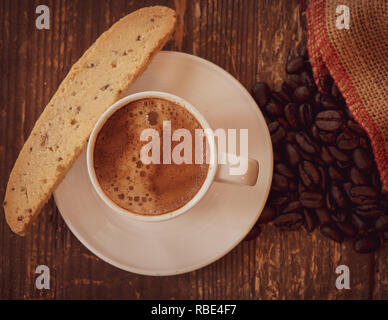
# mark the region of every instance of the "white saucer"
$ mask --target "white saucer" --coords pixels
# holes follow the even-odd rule
[[[247,91],[236,79],[215,64],[194,56],[182,53],[165,51],[158,54],[145,72],[131,87],[129,93],[151,90],[170,92],[183,98],[200,110],[213,129],[224,128],[249,129],[249,157],[257,159],[260,165],[260,171],[257,184],[253,187],[230,185],[215,182],[201,201],[194,208],[177,218],[162,222],[142,222],[112,212],[97,196],[88,177],[85,152],[79,158],[55,192],[55,201],[68,227],[83,244],[96,255],[107,262],[121,269],[144,275],[171,275],[189,272],[207,265],[222,257],[235,247],[245,236],[257,220],[266,202],[271,184],[273,165],[272,145],[266,123],[256,104]]]

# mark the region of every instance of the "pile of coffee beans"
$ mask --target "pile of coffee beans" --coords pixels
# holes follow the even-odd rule
[[[264,115],[270,132],[274,150],[274,172],[270,196],[257,224],[246,239],[254,239],[260,232],[260,224],[272,222],[281,230],[295,230],[303,226],[309,233],[318,228],[323,235],[337,242],[343,242],[345,238],[353,239],[354,249],[360,253],[372,252],[378,249],[384,239],[388,240],[388,194],[382,190],[381,183],[374,159],[369,139],[363,129],[353,119],[340,92],[327,71],[319,81],[323,92],[319,91],[314,81],[306,47],[302,45],[289,54],[286,65],[286,77],[277,90],[271,90],[265,82],[257,82],[252,89],[252,94]]]

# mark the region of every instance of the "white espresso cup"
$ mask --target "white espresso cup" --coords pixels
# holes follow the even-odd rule
[[[230,174],[230,168],[234,165],[226,164],[217,164],[217,147],[213,136],[208,132],[212,132],[211,127],[201,113],[189,103],[183,99],[179,97],[169,93],[154,91],[148,91],[133,94],[125,97],[115,103],[104,112],[95,125],[89,139],[87,149],[87,166],[90,179],[93,186],[99,197],[113,210],[118,213],[143,221],[164,221],[178,216],[186,212],[198,203],[208,191],[213,182],[229,183],[242,185],[247,187],[255,185],[257,181],[259,170],[259,164],[257,160],[251,159],[247,159],[247,170],[243,175]],[[166,100],[174,103],[184,108],[192,114],[197,120],[203,129],[208,142],[209,152],[209,165],[207,175],[201,187],[194,197],[183,206],[173,211],[159,215],[144,215],[132,212],[123,208],[118,205],[105,194],[98,181],[94,166],[94,154],[95,144],[99,133],[106,122],[116,111],[134,101],[148,98],[157,98]],[[229,157],[240,158],[237,156],[228,154]]]

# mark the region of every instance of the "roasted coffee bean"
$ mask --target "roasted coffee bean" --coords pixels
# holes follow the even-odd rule
[[[354,120],[353,115],[352,115],[350,110],[349,108],[345,108],[345,113],[347,117],[351,120]],[[345,101],[341,101],[344,103],[345,105]]]
[[[309,72],[305,70],[301,72],[300,75],[302,83],[306,86],[311,90],[316,90],[316,86],[313,77],[310,72]]]
[[[371,219],[376,218],[383,214],[382,210],[376,205],[367,205],[369,204],[365,205],[359,206],[356,208],[356,213],[361,217]]]
[[[287,143],[285,149],[286,149],[286,153],[287,159],[291,166],[297,166],[301,159],[300,160],[300,156],[297,151],[297,150],[293,144]]]
[[[298,51],[299,56],[303,57],[304,59],[308,59],[308,52],[306,44],[304,42],[300,42],[297,48],[297,53]]]
[[[354,213],[351,216],[351,221],[352,225],[356,227],[359,230],[364,231],[362,230],[367,230],[369,228],[369,224],[367,223],[362,219]]]
[[[343,162],[348,162],[350,160],[349,156],[345,153],[341,151],[337,148],[333,146],[329,146],[328,148],[331,155],[337,160]]]
[[[343,223],[348,219],[349,215],[348,211],[345,209],[337,209],[332,212],[331,211],[331,216],[333,220],[333,221]]]
[[[270,222],[274,220],[276,216],[276,212],[274,208],[270,206],[266,205],[261,213],[260,218],[259,216],[258,223],[261,224],[262,224]]]
[[[302,205],[306,208],[310,208],[314,209],[321,208],[323,204],[322,194],[321,196],[321,194],[317,192],[305,191],[300,196],[300,201]]]
[[[284,91],[283,90],[279,90],[277,91],[272,91],[272,97],[283,106],[287,104],[287,103],[291,101],[291,99],[289,95]]]
[[[335,83],[333,83],[331,89],[331,95],[334,99],[339,100],[343,97],[342,96],[338,88]]]
[[[285,81],[290,88],[292,88],[291,92],[287,92],[292,95],[292,94],[294,90],[295,89],[302,84],[299,74],[289,74],[286,79]]]
[[[293,179],[295,176],[294,172],[286,165],[282,163],[280,163],[275,165],[275,171],[284,176],[290,179]]]
[[[297,128],[298,126],[297,113],[297,107],[295,103],[290,103],[286,105],[284,109],[284,113],[285,117],[290,125],[294,128]]]
[[[376,168],[372,171],[372,172],[371,178],[372,184],[377,190],[381,189],[381,183],[379,174]]]
[[[289,183],[287,178],[282,175],[274,173],[276,174],[273,175],[272,184],[272,189],[276,191],[285,191],[288,189]]]
[[[298,193],[301,194],[308,189],[306,187],[302,182],[303,181],[299,181],[298,184]]]
[[[388,231],[388,215],[383,215],[378,218],[375,223],[376,230],[381,231]]]
[[[287,63],[292,60],[299,56],[296,50],[296,48],[292,48],[288,50],[288,54],[286,60],[286,66],[287,68]]]
[[[273,156],[274,160],[274,162],[279,162],[284,160],[282,156],[279,151],[274,150]]]
[[[347,202],[344,194],[340,187],[336,185],[332,185],[330,191],[331,196],[334,201],[337,205],[337,206],[341,208],[345,208],[347,206]]]
[[[276,132],[279,127],[280,127],[280,123],[278,121],[274,121],[268,124],[268,126],[269,132],[272,133]]]
[[[388,231],[386,231],[382,233],[383,237],[383,238],[386,242],[388,239]]]
[[[319,91],[315,93],[313,100],[313,106],[316,108],[320,108],[322,105],[322,96],[320,92]]]
[[[310,154],[313,154],[320,150],[319,149],[318,147],[313,141],[306,133],[301,131],[301,132],[298,133],[295,138],[298,145],[302,150]]]
[[[358,135],[365,136],[365,131],[353,120],[348,120],[347,123],[347,127],[352,131]]]
[[[339,149],[346,150],[352,150],[358,147],[359,143],[359,138],[353,134],[352,134],[349,132],[342,132],[344,133],[339,134],[337,138],[337,145]]]
[[[326,164],[330,164],[334,162],[335,160],[333,156],[331,154],[326,146],[322,146],[320,152],[320,157]]]
[[[352,190],[353,186],[351,182],[346,182],[342,184],[343,190],[344,190],[346,195],[349,200],[353,202],[353,198],[351,192],[351,188]]]
[[[278,117],[274,120],[278,122],[279,122],[280,125],[285,129],[286,129],[286,131],[287,133],[291,131],[287,130],[290,129],[290,126],[286,119],[285,119],[281,117]]]
[[[290,201],[295,201],[299,199],[299,194],[296,192],[291,192],[293,193],[289,193],[289,197]]]
[[[332,222],[332,220],[331,216],[329,212],[326,208],[317,208],[319,209],[315,209],[315,212],[319,222],[319,225],[323,225],[328,224]]]
[[[335,131],[341,126],[342,122],[342,118],[341,114],[337,111],[333,110],[329,110],[327,111],[323,111],[318,113],[315,120],[315,123],[317,126],[319,128],[326,131]]]
[[[350,170],[349,175],[351,180],[353,184],[358,185],[363,185],[367,184],[367,181],[364,175],[358,168],[354,167],[353,166]]]
[[[283,114],[283,107],[275,101],[271,100],[265,107],[266,112],[270,115],[273,116],[279,116]]]
[[[339,169],[333,166],[329,166],[328,171],[329,176],[332,180],[336,181],[340,181],[344,180],[344,176]]]
[[[258,224],[255,224],[254,226],[249,232],[244,239],[244,241],[250,241],[255,239],[260,235],[262,230]]]
[[[291,81],[287,80],[283,81],[281,86],[281,90],[287,93],[289,96],[292,95],[293,91],[298,85],[298,83],[296,83],[293,81]]]
[[[322,107],[326,109],[333,110],[338,109],[338,105],[337,104],[331,97],[327,96],[323,96],[321,99],[321,103]]]
[[[352,165],[351,164],[350,162],[346,162],[338,161],[337,159],[336,164],[339,167],[337,168],[344,169],[348,168]]]
[[[316,223],[314,217],[314,215],[306,209],[303,209],[304,226],[306,230],[306,231],[311,232],[315,229]]]
[[[302,84],[300,77],[300,75],[298,74],[286,74],[286,77],[287,81],[292,81],[298,84],[298,86]]]
[[[292,95],[293,100],[297,102],[305,102],[309,100],[311,95],[309,88],[305,86],[298,86],[294,91]]]
[[[331,77],[328,75],[322,76],[319,80],[320,85],[322,89],[323,90],[328,93],[329,92],[330,92],[333,81]]]
[[[253,86],[252,91],[252,93],[253,97],[258,105],[263,110],[267,103],[268,103],[271,96],[271,92],[269,86],[264,82],[258,82]]]
[[[347,237],[353,238],[354,237],[357,235],[357,230],[350,224],[342,222],[336,222],[335,224],[339,230],[341,230],[343,234]]]
[[[370,158],[363,149],[359,148],[358,148],[353,151],[353,160],[357,167],[361,170],[366,170],[370,168],[372,164],[372,162]]]
[[[320,174],[320,186],[322,190],[325,190],[327,185],[327,177],[325,169],[321,166],[320,167],[319,165],[318,170]]]
[[[372,187],[366,186],[356,186],[351,189],[351,191],[352,201],[356,204],[361,205],[372,204],[376,203],[377,193]]]
[[[366,235],[364,235],[355,240],[353,244],[354,248],[355,251],[359,253],[369,253],[375,251],[379,248],[380,244],[380,241],[376,233],[370,233]]]
[[[326,164],[322,159],[316,156],[313,160],[314,162],[315,163],[320,166],[325,166]]]
[[[364,138],[361,137],[360,140],[359,144],[361,148],[363,148],[365,150],[370,150],[370,145],[368,141]]]
[[[312,126],[311,124],[310,131],[311,135],[314,139],[318,140],[320,139],[319,135],[319,131],[320,131],[316,126],[314,123]]]
[[[308,128],[311,124],[313,121],[313,113],[312,106],[309,104],[302,104],[299,106],[299,110],[298,114],[299,118],[299,122],[303,127]]]
[[[336,210],[336,207],[331,195],[331,194],[330,190],[329,193],[328,191],[325,197],[325,202],[326,206],[329,210],[334,211]]]
[[[279,143],[286,135],[286,132],[283,127],[280,126],[278,129],[279,130],[274,131],[271,135],[271,139],[273,144],[275,145]]]
[[[269,201],[270,203],[270,205],[278,207],[278,206],[282,206],[288,202],[289,201],[289,197],[285,196],[276,196],[278,197],[274,197]]]
[[[299,228],[303,223],[303,218],[301,214],[299,213],[289,213],[278,216],[274,221],[274,224],[281,230],[295,230]]]
[[[297,190],[297,186],[295,182],[296,181],[291,180],[289,183],[289,190],[293,192]]]
[[[307,188],[311,188],[312,186],[316,186],[319,184],[320,180],[320,174],[316,167],[315,168],[314,164],[308,161],[304,160],[299,164],[298,168],[299,172],[299,176],[301,180]]]
[[[381,193],[381,205],[386,206],[387,208],[388,209],[388,195],[388,191],[384,190],[382,190]],[[386,209],[385,213],[388,214],[388,210],[387,210]]]
[[[304,65],[304,61],[303,57],[296,57],[287,62],[286,71],[290,74],[297,73],[302,69]]]
[[[286,207],[287,208],[284,208],[282,212],[283,214],[292,212],[296,212],[302,207],[300,201],[296,200],[298,201],[293,201],[289,203]]]
[[[297,133],[298,132],[288,130],[286,134],[285,141],[288,143],[294,143],[295,141],[295,137]]]
[[[320,140],[326,143],[332,143],[336,141],[336,138],[337,136],[335,132],[329,132],[321,130],[318,133]]]
[[[269,132],[270,131],[272,143],[275,144],[279,143],[286,135],[286,132],[284,128],[276,121],[273,122],[268,125]]]
[[[313,154],[310,154],[306,152],[297,145],[296,147],[297,151],[299,154],[304,160],[313,161],[314,157]],[[295,142],[296,140],[296,135],[295,137]]]
[[[328,224],[330,225],[325,225],[320,228],[320,230],[321,234],[337,242],[342,243],[344,239],[344,237],[341,231],[333,224]]]

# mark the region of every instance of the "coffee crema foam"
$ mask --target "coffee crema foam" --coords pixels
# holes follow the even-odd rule
[[[204,164],[195,164],[193,155],[192,164],[153,164],[145,165],[140,160],[140,152],[143,146],[149,142],[140,141],[141,132],[145,129],[151,128],[159,131],[160,141],[160,155],[163,159],[163,121],[171,121],[171,131],[184,128],[190,131],[191,135],[195,137],[195,129],[203,129],[194,116],[182,106],[163,99],[153,98],[148,98],[132,102],[118,110],[109,118],[100,131],[97,138],[94,151],[94,167],[98,181],[105,194],[114,202],[121,207],[133,213],[144,215],[161,215],[178,209],[183,206],[195,196],[205,181],[209,166],[204,159]],[[171,141],[171,150],[181,142]]]

